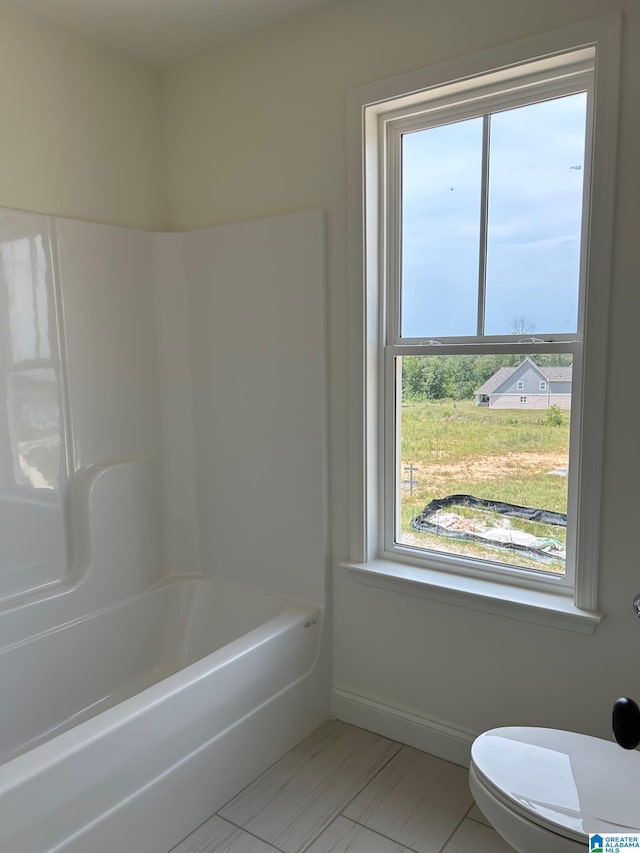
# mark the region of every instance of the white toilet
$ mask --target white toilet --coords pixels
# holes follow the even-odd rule
[[[477,804],[491,825],[520,853],[587,853],[589,833],[640,833],[640,753],[634,750],[624,750],[614,743],[575,733],[542,728],[506,727],[488,731],[477,738],[473,744],[469,779],[471,791]]]

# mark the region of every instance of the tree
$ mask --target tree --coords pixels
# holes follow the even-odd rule
[[[433,400],[443,399],[446,395],[447,380],[444,360],[440,357],[430,359],[425,364],[425,390],[427,398]]]
[[[524,315],[517,316],[511,321],[512,335],[529,335],[535,332],[535,324]]]
[[[402,362],[403,384],[403,395],[405,399],[423,399],[426,395],[426,391],[424,367],[424,358],[419,356],[404,356]]]
[[[447,396],[457,400],[472,399],[476,389],[482,383],[478,381],[476,366],[476,360],[474,356],[464,356],[450,356],[448,360]]]

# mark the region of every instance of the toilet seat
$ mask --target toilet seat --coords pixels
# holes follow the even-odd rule
[[[512,812],[550,832],[581,844],[587,843],[589,833],[632,833],[640,831],[640,753],[624,750],[609,742],[577,733],[539,728],[506,727],[489,731],[477,738],[472,747],[472,766],[478,780],[496,800]]]
[[[560,827],[523,807],[520,803],[507,796],[504,791],[494,785],[477,769],[476,764],[471,764],[471,772],[475,774],[477,784],[482,785],[490,796],[502,806],[524,820],[535,824],[545,830],[583,845],[587,842],[587,835],[567,827]]]

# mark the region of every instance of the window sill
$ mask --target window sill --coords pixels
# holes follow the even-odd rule
[[[364,563],[341,562],[340,567],[349,571],[355,581],[379,588],[409,595],[415,595],[453,605],[467,607],[495,615],[589,635],[593,634],[602,617],[600,613],[578,609],[570,597],[560,593],[528,589],[494,581],[450,574],[435,570],[380,559]]]

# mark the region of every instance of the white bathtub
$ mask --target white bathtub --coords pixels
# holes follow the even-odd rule
[[[221,580],[185,579],[166,583],[159,588],[0,651],[0,852],[5,853],[38,853],[44,851],[164,853],[244,785],[321,721],[314,717],[311,676],[319,649],[320,611],[313,606]]]

